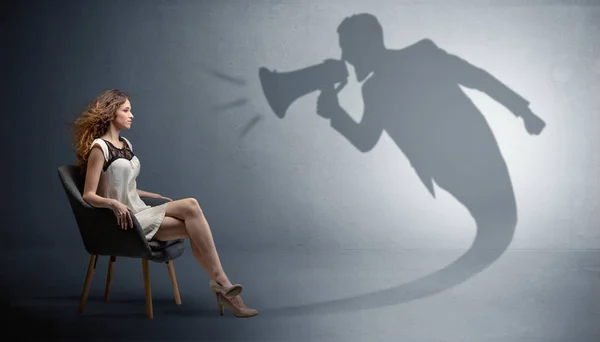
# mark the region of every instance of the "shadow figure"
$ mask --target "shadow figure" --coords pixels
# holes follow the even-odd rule
[[[477,233],[468,251],[443,269],[405,284],[357,296],[312,304],[272,309],[266,314],[281,315],[327,313],[383,307],[430,296],[461,284],[493,264],[510,245],[517,225],[517,207],[508,169],[495,138],[486,120],[460,86],[481,91],[510,110],[517,118],[521,118],[529,134],[539,134],[546,124],[529,109],[529,103],[487,72],[440,48],[432,40],[424,39],[402,49],[394,50],[385,47],[382,28],[375,16],[369,14],[357,14],[345,19],[338,27],[339,41],[342,52],[342,60],[352,65],[358,82],[362,83],[364,113],[360,122],[355,122],[338,103],[337,96],[338,89],[332,84],[323,87],[322,82],[309,79],[313,74],[306,72],[296,72],[293,77],[295,82],[313,85],[321,90],[316,109],[320,116],[329,120],[332,128],[342,135],[358,150],[365,153],[374,148],[385,130],[407,158],[424,187],[435,197],[434,182],[440,188],[445,190],[466,207],[476,223]],[[298,94],[280,94],[281,98],[292,99]],[[343,61],[328,60],[332,69],[340,67],[332,65]],[[261,80],[268,73],[262,68]],[[278,87],[279,92],[288,88]]]

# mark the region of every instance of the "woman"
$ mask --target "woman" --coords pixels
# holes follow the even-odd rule
[[[224,306],[230,309],[236,317],[252,317],[258,314],[256,310],[247,308],[239,295],[242,290],[242,285],[231,283],[223,269],[217,252],[209,225],[196,199],[188,198],[174,201],[167,197],[137,189],[136,180],[140,170],[140,162],[134,154],[132,145],[128,140],[120,135],[121,130],[130,128],[133,117],[129,95],[114,89],[104,92],[90,102],[80,115],[73,123],[77,162],[85,176],[83,199],[94,207],[109,208],[113,211],[121,228],[126,229],[133,226],[132,214],[139,221],[146,238],[164,241],[189,237],[192,251],[195,258],[211,278],[209,285],[210,289],[216,296],[221,315]],[[167,199],[166,203],[153,207],[146,205],[139,196]]]

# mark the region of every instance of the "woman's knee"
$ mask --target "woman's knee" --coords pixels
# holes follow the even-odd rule
[[[166,215],[175,217],[179,219],[184,220],[202,215],[202,210],[201,210],[197,200],[193,198],[184,198],[171,202],[167,203]]]
[[[203,215],[202,210],[198,202],[195,198],[186,198],[185,201],[185,209],[187,214],[192,216],[199,215]]]

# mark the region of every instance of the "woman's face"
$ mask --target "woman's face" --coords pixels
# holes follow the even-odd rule
[[[131,105],[129,100],[126,100],[117,110],[115,116],[113,120],[113,124],[119,129],[130,129],[131,125],[133,117],[134,117],[131,110]]]

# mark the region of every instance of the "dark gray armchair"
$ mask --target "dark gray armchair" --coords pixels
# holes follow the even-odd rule
[[[176,303],[181,305],[181,301],[173,264],[173,260],[182,255],[184,251],[184,245],[183,240],[161,241],[147,241],[136,218],[132,216],[134,227],[124,230],[119,227],[114,213],[109,208],[95,208],[83,200],[82,196],[85,180],[77,165],[63,165],[58,168],[58,173],[72,210],[86,250],[91,255],[82,293],[80,298],[79,313],[83,312],[86,302],[92,278],[96,265],[99,256],[110,256],[104,298],[108,301],[114,266],[117,257],[140,258],[142,261],[147,314],[149,318],[153,318],[153,313],[148,261],[167,264],[173,288]],[[166,200],[150,198],[143,198],[144,202],[151,206],[162,204]]]

